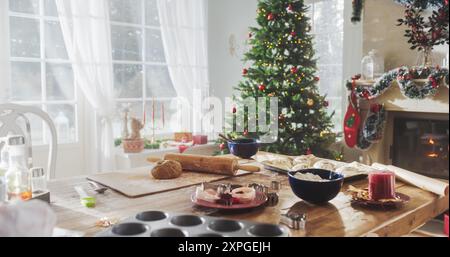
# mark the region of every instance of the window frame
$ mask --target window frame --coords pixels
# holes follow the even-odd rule
[[[113,66],[118,64],[121,65],[138,65],[142,67],[142,97],[130,98],[122,98],[116,95],[114,100],[116,105],[123,104],[139,104],[144,114],[144,107],[148,112],[148,102],[156,101],[158,103],[172,100],[178,96],[168,97],[159,97],[147,96],[147,72],[146,68],[149,66],[160,66],[169,69],[169,66],[166,60],[162,62],[149,61],[146,59],[147,55],[147,30],[158,30],[161,34],[161,25],[147,25],[146,5],[145,0],[140,1],[141,7],[141,20],[139,24],[134,23],[110,20],[111,31],[113,26],[117,26],[140,29],[142,32],[142,37],[140,43],[142,44],[141,53],[141,60],[115,60],[113,56],[112,62]],[[157,129],[155,132],[155,136],[162,138],[171,134],[171,131],[161,131]],[[169,113],[170,105],[165,110],[165,116],[169,118]],[[150,115],[147,115],[147,122],[149,119]],[[169,119],[166,119],[166,123],[168,123]],[[151,123],[148,121],[147,125]]]
[[[72,69],[72,63],[69,58],[65,59],[59,58],[47,58],[46,53],[46,22],[50,21],[59,23],[59,18],[55,16],[46,15],[44,0],[39,0],[39,13],[37,14],[26,13],[11,11],[9,7],[9,0],[6,0],[7,4],[7,17],[9,24],[12,17],[30,19],[39,22],[39,40],[40,46],[39,53],[40,57],[14,57],[11,52],[10,35],[10,31],[8,31],[8,56],[9,72],[8,76],[11,81],[12,69],[11,67],[13,63],[39,63],[40,67],[40,80],[41,94],[39,100],[10,100],[14,103],[24,105],[37,105],[44,111],[48,113],[49,106],[54,105],[70,105],[74,107],[74,127],[75,131],[73,141],[71,142],[58,142],[58,146],[62,146],[64,148],[69,148],[80,147],[82,144],[83,131],[79,130],[84,126],[81,121],[84,120],[83,109],[80,99],[81,93],[76,85],[76,77],[73,78],[73,86],[74,94],[72,100],[49,100],[47,96],[47,65],[61,64],[70,65]],[[48,129],[42,122],[42,141],[35,144],[39,148],[44,148],[48,143]],[[11,99],[12,92],[8,92],[7,98]],[[13,86],[11,83],[9,87]]]

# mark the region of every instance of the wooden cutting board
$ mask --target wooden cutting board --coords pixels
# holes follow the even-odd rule
[[[128,197],[133,198],[164,192],[187,187],[205,182],[214,182],[229,177],[225,175],[190,172],[185,171],[180,178],[168,180],[158,180],[153,178],[150,174],[150,172],[153,166],[142,167],[128,170],[102,173],[88,176],[87,179],[91,180],[108,187],[123,194]],[[242,171],[238,171],[237,175],[240,176],[249,174],[248,172]]]

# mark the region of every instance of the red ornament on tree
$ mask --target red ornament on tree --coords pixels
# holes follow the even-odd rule
[[[297,67],[293,67],[292,66],[291,71],[292,74],[296,74],[298,72],[298,68]]]
[[[326,101],[326,99],[323,103],[324,108],[325,107],[328,107],[329,105],[329,101]]]
[[[273,13],[269,13],[267,16],[267,20],[271,21],[275,19],[275,17]]]
[[[314,76],[314,80],[317,82],[320,81],[320,77],[316,76],[315,78]]]
[[[287,10],[291,12],[295,9],[294,8],[292,4],[289,4]]]
[[[232,113],[236,113],[237,111],[236,107],[233,107],[232,109]]]
[[[219,146],[220,150],[224,150],[225,148],[225,144],[223,143],[222,142]]]
[[[289,34],[293,37],[295,37],[297,35],[295,31],[293,31]]]
[[[248,34],[248,38],[252,38],[253,34],[251,32],[249,33]]]
[[[258,87],[259,91],[264,91],[266,88],[264,84],[260,84],[262,85],[258,85],[260,86]]]
[[[243,75],[247,75],[248,73],[248,71],[245,67],[242,72]]]

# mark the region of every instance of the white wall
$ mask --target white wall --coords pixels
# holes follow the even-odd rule
[[[248,27],[256,25],[256,20],[257,0],[209,0],[209,64],[211,95],[223,99],[223,98],[232,96],[233,91],[233,87],[237,86],[242,77],[242,70],[245,64],[241,61],[242,55],[245,51],[245,45],[244,43],[247,38],[249,32]]]

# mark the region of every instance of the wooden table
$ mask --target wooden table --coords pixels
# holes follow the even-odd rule
[[[367,180],[355,181],[344,185],[342,192],[328,204],[323,206],[314,206],[306,203],[295,196],[291,190],[286,176],[266,171],[257,174],[251,174],[239,177],[224,179],[224,181],[238,184],[261,183],[268,185],[273,180],[280,180],[283,186],[280,192],[280,200],[277,206],[256,209],[239,213],[216,213],[212,215],[232,219],[237,219],[267,223],[278,224],[283,208],[307,213],[307,222],[305,231],[290,230],[291,236],[329,236],[333,237],[374,236],[398,236],[405,235],[447,210],[449,206],[449,197],[440,197],[432,193],[398,182],[397,191],[411,196],[411,200],[403,209],[384,211],[372,210],[351,206],[350,201],[351,197],[345,191],[349,184],[359,187],[367,187]],[[81,184],[91,195],[85,176],[52,181],[48,184],[51,191],[52,206],[58,217],[57,227],[84,232],[86,236],[93,236],[103,229],[95,226],[96,221],[103,217],[123,219],[142,211],[157,210],[184,213],[205,214],[194,209],[189,197],[196,187],[190,187],[134,199],[128,198],[109,189],[104,195],[96,195],[97,201],[97,207],[90,209],[81,206],[79,198],[73,187]]]

